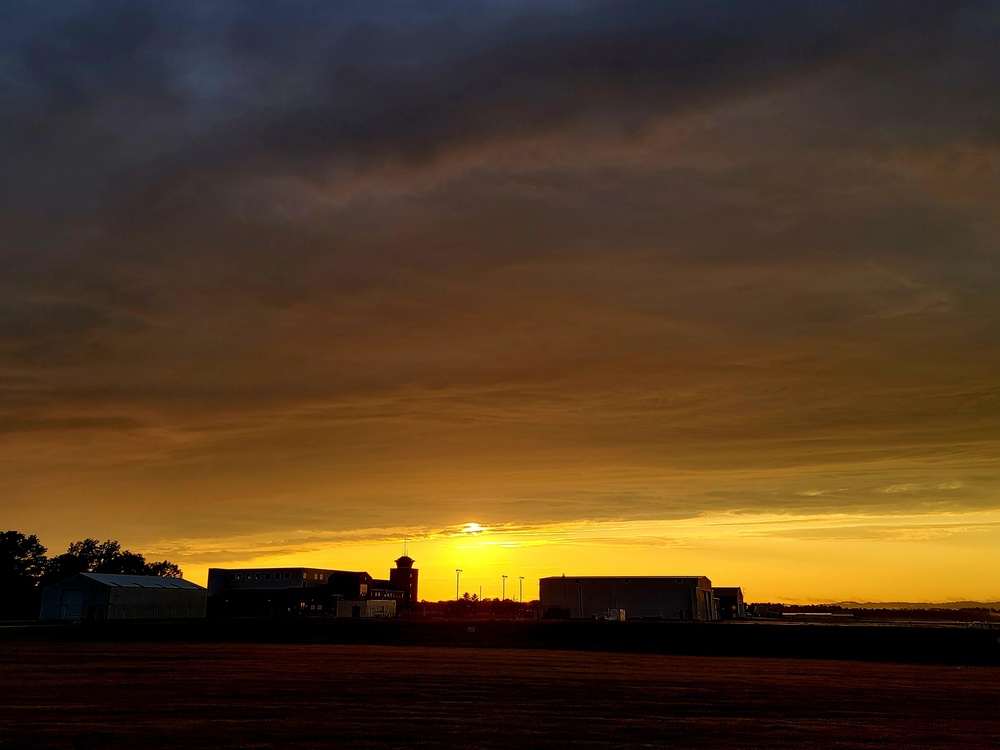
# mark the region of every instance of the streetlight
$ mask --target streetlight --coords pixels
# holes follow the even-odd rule
[[[519,602],[523,604],[523,584],[524,576],[519,576]]]
[[[506,579],[509,577],[505,574],[503,575],[502,576],[502,593],[501,600],[504,601],[505,599],[505,587]]]
[[[463,571],[460,569],[456,569],[456,600],[460,599],[459,589],[460,591],[460,575]]]

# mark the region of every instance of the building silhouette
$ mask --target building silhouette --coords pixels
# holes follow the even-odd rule
[[[418,570],[413,567],[415,561],[405,554],[399,558],[395,560],[396,568],[390,571],[389,581],[392,587],[403,592],[404,596],[401,604],[404,608],[408,609],[418,601]]]
[[[396,561],[397,568],[390,570],[390,579],[375,579],[366,571],[350,571],[319,568],[246,568],[235,569],[209,568],[208,579],[209,614],[213,616],[271,617],[321,615],[344,617],[391,617],[406,609],[416,600],[417,572],[412,566],[414,561],[405,555]]]
[[[617,617],[623,609],[627,618],[709,621],[718,620],[719,614],[711,582],[706,576],[664,577],[641,576],[637,577],[573,577],[560,576],[539,579],[540,603],[544,617],[603,618],[613,612]]]
[[[198,585],[179,578],[91,573],[81,573],[44,588],[39,619],[48,620],[171,619],[204,617],[206,613],[206,590]]]
[[[717,599],[720,618],[724,620],[735,619],[744,619],[747,615],[743,594],[741,587],[715,587],[714,591]]]

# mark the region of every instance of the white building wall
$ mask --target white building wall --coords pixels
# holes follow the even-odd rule
[[[337,602],[336,617],[341,618],[351,618],[355,617],[363,619],[382,618],[391,618],[396,616],[396,600],[362,600],[358,601],[342,600]]]

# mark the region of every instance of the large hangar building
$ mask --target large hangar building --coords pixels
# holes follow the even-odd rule
[[[719,620],[719,614],[711,582],[706,576],[667,577],[572,577],[560,576],[540,579],[540,605],[544,614],[574,618],[602,618],[609,612],[619,612],[624,609],[627,618],[708,621]]]
[[[200,618],[206,615],[207,591],[200,586],[182,579],[161,577],[87,573],[80,573],[43,590],[40,620],[83,620]]]

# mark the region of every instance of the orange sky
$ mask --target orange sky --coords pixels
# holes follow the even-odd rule
[[[496,596],[504,573],[534,597],[539,576],[563,574],[705,574],[718,584],[743,586],[752,601],[1000,599],[1000,209],[1000,44],[997,3],[630,3],[340,4],[302,3],[279,8],[151,8],[120,13],[87,4],[45,9],[15,2],[0,9],[0,70],[5,81],[0,135],[0,527],[37,534],[54,555],[80,537],[116,538],[127,548],[175,561],[198,583],[209,566],[301,564],[384,573],[406,540],[421,572],[422,597],[453,597],[457,567],[470,592]]]

